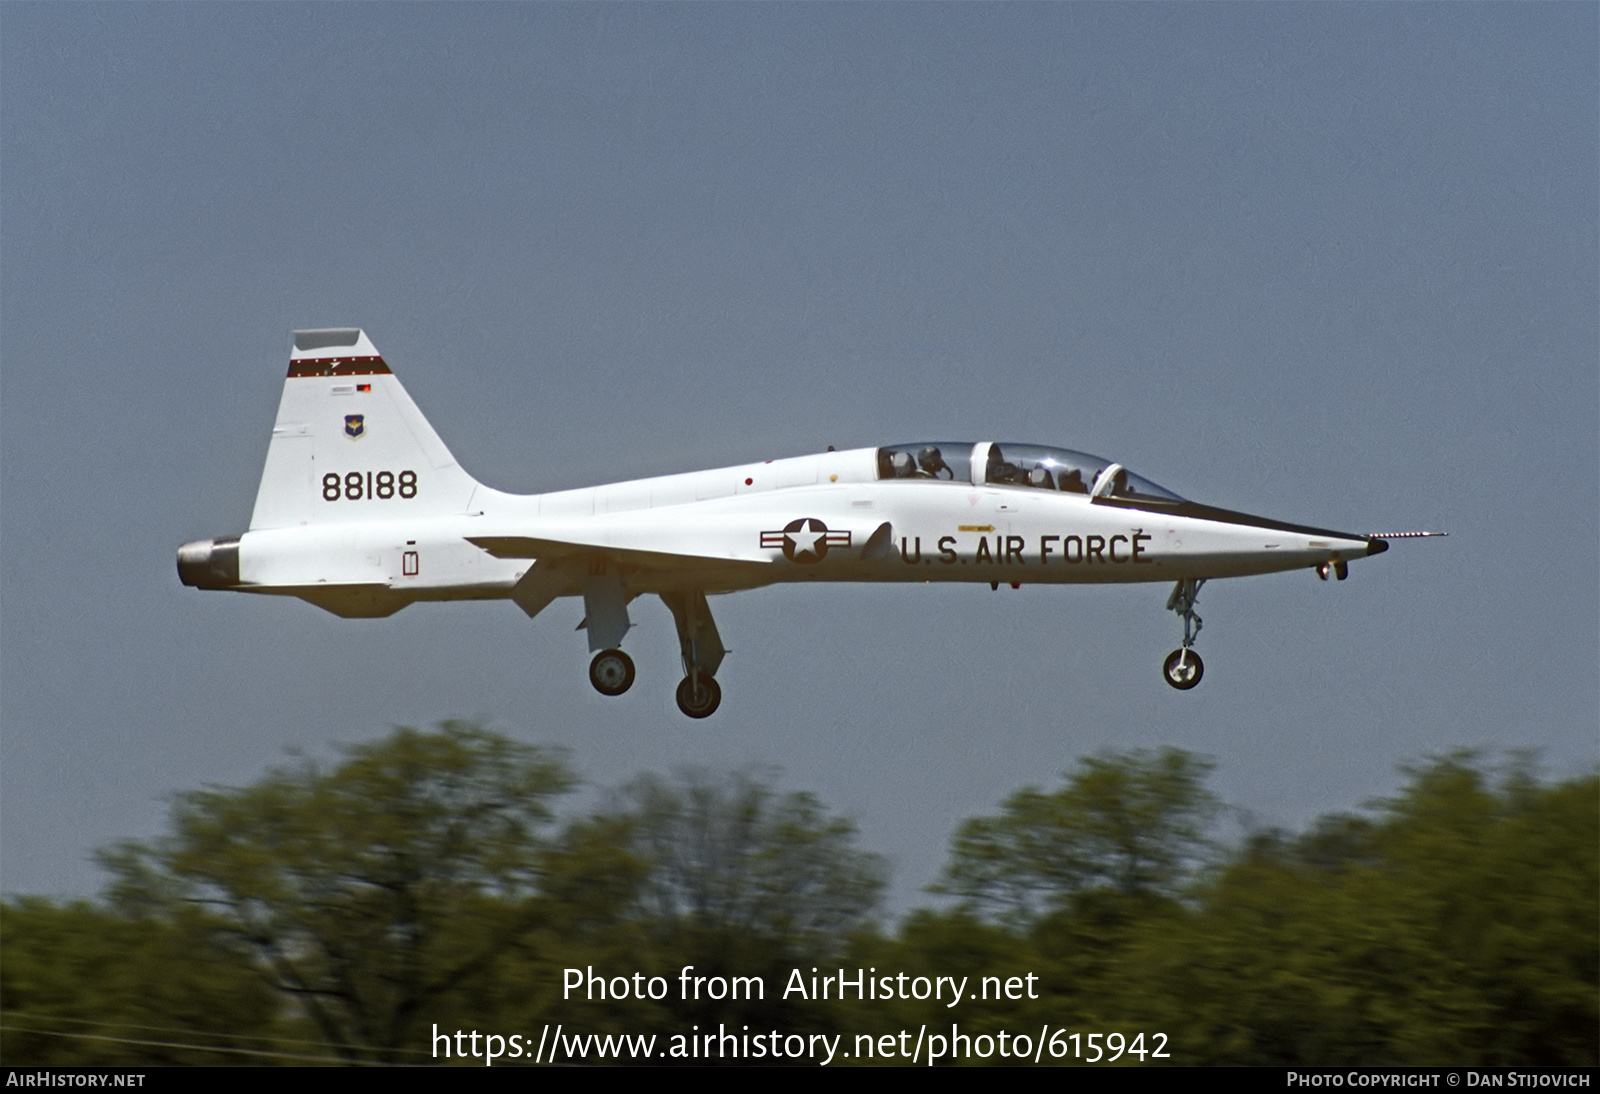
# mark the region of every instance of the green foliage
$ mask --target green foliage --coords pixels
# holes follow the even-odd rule
[[[1600,783],[1593,777],[1541,788],[1519,767],[1495,785],[1478,757],[1463,752],[1406,770],[1411,782],[1372,819],[1324,818],[1302,839],[1259,838],[1225,869],[1191,912],[1138,935],[1106,984],[1108,1004],[1128,1019],[1162,1027],[1189,1050],[1189,1062],[1325,1065],[1359,1062],[1398,1065],[1594,1064],[1600,1056],[1600,864]]]
[[[558,758],[466,724],[450,722],[431,733],[401,728],[382,741],[349,748],[344,762],[328,771],[314,763],[275,772],[252,787],[193,791],[179,796],[173,812],[173,834],[151,845],[125,844],[101,857],[115,878],[109,892],[115,909],[175,922],[184,908],[203,907],[220,938],[251,949],[274,986],[295,999],[326,1039],[353,1058],[395,1059],[401,1047],[417,1048],[428,1005],[481,970],[527,929],[542,865],[542,831],[552,820],[547,801],[573,782]]]
[[[559,975],[548,963],[559,953],[568,967],[594,968],[603,975],[635,971],[667,977],[677,998],[680,970],[692,965],[695,977],[762,977],[769,993],[762,999],[716,1001],[706,996],[669,1005],[585,1001],[584,1020],[607,1030],[681,1032],[694,1023],[771,1028],[805,1023],[816,1029],[817,1012],[781,1001],[781,989],[791,968],[836,958],[852,937],[868,929],[885,881],[881,858],[855,848],[855,828],[848,820],[833,815],[810,793],[781,794],[766,781],[746,773],[726,775],[688,772],[669,779],[647,774],[626,785],[596,815],[571,825],[551,857],[546,884],[553,917],[579,911],[589,929],[545,937],[537,955],[528,952],[523,959]],[[543,1013],[556,1022],[562,1012],[546,998]]]
[[[913,913],[894,937],[879,936],[871,918],[884,883],[882,859],[857,848],[855,828],[808,794],[783,794],[755,775],[642,777],[616,791],[595,813],[557,825],[549,804],[573,782],[557,756],[450,722],[429,733],[409,729],[347,750],[341,763],[276,770],[252,786],[181,794],[167,838],[108,850],[108,904],[59,906],[27,898],[0,905],[2,1052],[7,1064],[289,1062],[334,1050],[353,1062],[429,1060],[431,1027],[523,1032],[561,1021],[587,1032],[680,1034],[689,1026],[878,1033],[958,1022],[968,1035],[1048,1027],[1166,1034],[1175,1064],[1591,1064],[1600,1056],[1600,777],[1542,786],[1521,763],[1496,772],[1471,752],[1407,768],[1403,789],[1359,815],[1326,815],[1300,835],[1266,831],[1226,857],[1206,837],[1221,807],[1203,783],[1212,765],[1177,749],[1102,754],[1081,761],[1054,792],[1028,788],[957,830],[943,889],[961,898],[951,909]],[[1033,978],[1038,998],[970,994],[957,1009],[919,1000],[782,1000],[791,968],[930,977]],[[562,998],[566,969],[603,978],[662,975],[673,985],[670,999]],[[762,977],[766,998],[679,1000],[680,969],[705,977]]]
[[[248,955],[221,942],[194,913],[170,922],[124,916],[80,902],[62,906],[31,897],[0,904],[0,942],[5,952],[0,967],[0,1001],[5,1027],[0,1033],[0,1059],[13,1066],[134,1066],[274,1062],[280,1001],[252,970]],[[293,1052],[326,1056],[303,1045]]]
[[[940,964],[961,972],[985,962],[1023,962],[1040,976],[1044,1000],[965,1008],[964,1025],[1065,1023],[1090,1028],[1168,1033],[1178,1063],[1285,1064],[1595,1064],[1600,1054],[1600,783],[1595,776],[1543,787],[1518,763],[1497,774],[1473,753],[1458,753],[1405,769],[1407,784],[1368,816],[1323,816],[1301,837],[1265,832],[1203,874],[1204,824],[1217,807],[1178,754],[1157,766],[1149,754],[1100,757],[1081,766],[1053,795],[1029,789],[1008,799],[1001,815],[966,822],[955,840],[945,888],[964,897],[965,912],[907,922],[898,957],[914,937],[941,950]],[[987,912],[1010,929],[1013,952],[967,922],[984,955],[964,957],[957,944],[966,912]],[[949,1019],[936,1008],[901,1008],[900,1022]]]
[[[1210,851],[1205,833],[1220,805],[1202,784],[1213,763],[1170,747],[1154,753],[1142,750],[1083,758],[1062,787],[1048,794],[1030,786],[1007,799],[999,816],[974,818],[962,823],[952,842],[952,860],[938,889],[963,898],[963,906],[1017,925],[1033,922],[1048,911],[1070,908],[1077,899],[1101,889],[1129,898],[1172,897],[1186,884],[1189,869]]]
[[[644,775],[623,789],[614,819],[621,822],[633,855],[650,865],[640,890],[640,910],[657,925],[670,925],[706,936],[756,939],[787,954],[830,955],[847,933],[864,927],[885,883],[881,857],[854,849],[855,827],[846,819],[829,816],[815,796],[800,792],[779,797],[770,785],[744,774],[719,779],[703,773],[688,773],[675,783]]]
[[[961,910],[935,911],[922,909],[909,914],[894,937],[859,937],[847,958],[838,963],[849,969],[876,969],[879,975],[904,973],[908,977],[966,977],[968,995],[958,1008],[949,1008],[944,1001],[850,999],[834,1008],[836,1026],[852,1033],[878,1034],[927,1025],[929,1029],[947,1031],[953,1022],[970,1034],[1039,1027],[1030,1014],[1035,1002],[979,999],[981,979],[986,976],[1010,977],[1045,972],[1046,964],[1029,937],[981,919]],[[1067,996],[1053,992],[1048,1022],[1054,1027],[1071,1020],[1071,1014],[1060,1009]]]

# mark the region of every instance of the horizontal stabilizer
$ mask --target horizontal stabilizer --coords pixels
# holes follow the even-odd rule
[[[580,584],[583,571],[582,560],[575,556],[563,557],[546,557],[539,561],[527,571],[512,590],[511,598],[532,619],[559,596],[566,595],[569,588]]]

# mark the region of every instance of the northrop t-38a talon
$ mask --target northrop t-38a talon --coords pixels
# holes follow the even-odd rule
[[[343,617],[383,617],[423,600],[510,599],[532,618],[563,595],[583,598],[592,685],[604,695],[622,695],[634,682],[634,663],[621,649],[630,626],[629,603],[645,593],[659,596],[675,618],[685,675],[675,695],[684,714],[705,718],[721,703],[716,674],[726,653],[707,596],[786,582],[983,582],[991,585],[1171,582],[1167,606],[1183,620],[1183,641],[1163,662],[1166,681],[1179,690],[1199,684],[1204,666],[1193,645],[1201,624],[1194,602],[1205,580],[1307,568],[1343,581],[1352,560],[1384,552],[1389,538],[1440,533],[1352,534],[1270,520],[1190,502],[1112,462],[1069,449],[1000,442],[924,442],[816,454],[535,495],[510,495],[479,484],[460,467],[362,330],[298,331],[249,529],[241,535],[186,543],[178,551],[181,582],[194,587],[295,596]]]

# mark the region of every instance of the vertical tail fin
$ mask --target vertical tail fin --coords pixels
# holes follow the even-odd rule
[[[250,530],[465,513],[478,484],[458,464],[361,329],[296,331],[285,384],[251,521]]]

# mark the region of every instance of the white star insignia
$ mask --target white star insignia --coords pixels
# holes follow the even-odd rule
[[[825,537],[825,532],[814,529],[815,521],[807,520],[800,530],[784,533],[792,546],[793,554],[797,556],[804,553],[818,555],[817,542]]]

